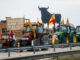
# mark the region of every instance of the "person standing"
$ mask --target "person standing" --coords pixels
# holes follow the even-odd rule
[[[15,34],[11,29],[10,34],[10,36],[14,39],[12,40],[16,40]]]

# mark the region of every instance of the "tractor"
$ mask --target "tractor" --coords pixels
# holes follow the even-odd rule
[[[13,40],[13,39],[10,35],[9,31],[7,31],[7,25],[5,20],[3,21],[1,21],[0,24],[0,48],[6,48],[11,47]]]
[[[27,22],[24,27],[23,36],[23,38],[16,41],[20,42],[20,45],[23,46],[29,46],[36,45],[34,46],[44,45],[48,45],[49,40],[48,33],[44,31],[43,26],[43,24],[41,23],[39,24],[35,23],[31,23],[30,20],[27,20]],[[43,51],[45,49],[44,47]]]
[[[80,26],[78,26],[77,25],[76,29],[75,33],[76,31],[77,42],[80,42]]]
[[[54,35],[52,37],[52,44],[58,44],[61,43],[59,44],[64,43],[70,43],[74,42],[75,44],[76,40],[76,36],[74,32],[74,27],[70,26],[72,25],[68,25],[64,24],[66,25],[59,25],[57,28],[56,33],[54,33]]]
[[[49,41],[48,33],[44,31],[43,24],[41,23],[39,24],[38,23],[31,23],[29,19],[26,19],[27,21],[26,25],[24,26],[24,30],[22,31],[22,38],[20,37],[17,39],[16,40],[13,40],[13,38],[11,37],[9,32],[7,32],[7,30],[5,31],[5,34],[0,34],[0,47],[2,47],[3,48],[3,46],[6,46],[6,47],[18,47],[18,43],[20,43],[20,46],[32,46],[32,45],[39,46],[39,45],[48,45],[48,41]],[[42,50],[47,49],[45,48]],[[18,37],[20,34],[18,34]],[[7,28],[6,28],[7,29]]]

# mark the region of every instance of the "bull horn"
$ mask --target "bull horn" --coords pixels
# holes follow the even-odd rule
[[[48,7],[49,9],[49,6]]]

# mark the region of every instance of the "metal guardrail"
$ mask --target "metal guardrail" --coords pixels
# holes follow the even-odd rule
[[[56,57],[57,58],[60,56],[63,56],[76,54],[80,54],[80,50],[75,50],[77,51],[70,51],[62,52],[54,53],[42,54],[38,55],[26,56],[14,58],[5,59],[8,60],[34,60],[46,58]],[[59,59],[57,59],[57,60],[58,60]]]
[[[33,49],[33,53],[35,54],[36,53],[36,49],[41,48],[41,49],[44,48],[53,48],[54,53],[55,52],[55,48],[57,47],[61,47],[64,46],[65,47],[70,46],[70,50],[72,50],[72,47],[75,46],[80,46],[80,43],[70,43],[68,44],[60,44],[48,45],[35,46],[22,47],[17,47],[4,49],[0,49],[0,52],[3,52],[8,51],[8,57],[10,57],[10,52],[20,50],[28,50]]]

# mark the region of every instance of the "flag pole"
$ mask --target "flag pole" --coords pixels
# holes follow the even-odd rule
[[[53,28],[54,30],[55,33],[55,23],[53,24],[54,26]]]

